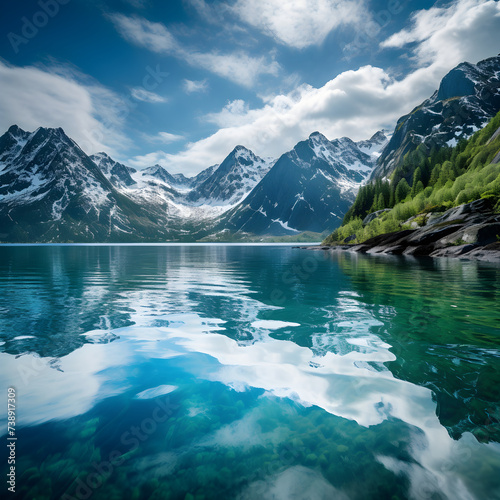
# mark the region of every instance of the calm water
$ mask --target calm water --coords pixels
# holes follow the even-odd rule
[[[17,390],[16,495],[2,489],[1,498],[52,499],[298,499],[500,499],[500,266],[455,261],[372,258],[347,254],[332,256],[283,247],[201,246],[37,246],[0,248],[0,385],[4,391],[0,434],[5,447],[7,387]],[[2,459],[1,472],[5,479],[7,461]]]

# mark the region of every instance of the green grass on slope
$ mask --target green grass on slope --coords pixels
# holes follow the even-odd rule
[[[324,244],[339,243],[352,236],[350,243],[359,243],[374,236],[392,232],[407,228],[403,223],[410,218],[432,212],[441,212],[453,207],[481,198],[490,199],[496,211],[500,211],[500,164],[490,164],[500,149],[500,135],[490,141],[491,137],[500,126],[500,113],[498,113],[485,128],[475,134],[464,144],[456,148],[451,148],[438,159],[448,158],[441,163],[437,163],[437,155],[433,161],[429,158],[425,159],[429,177],[423,181],[419,166],[414,169],[414,176],[411,189],[405,178],[399,180],[395,187],[395,178],[389,183],[378,182],[366,188],[362,194],[363,200],[356,200],[354,207],[363,205],[371,208],[360,213],[350,210],[350,217],[346,217],[344,224],[325,239]],[[384,208],[391,209],[363,227],[362,219],[366,214]]]

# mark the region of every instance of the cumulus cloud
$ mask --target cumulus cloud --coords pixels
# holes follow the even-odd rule
[[[141,87],[136,87],[131,89],[131,93],[132,97],[140,101],[152,103],[163,103],[167,102],[167,99],[153,92],[148,91]]]
[[[292,92],[264,98],[262,107],[252,108],[241,98],[230,102],[218,112],[209,114],[204,119],[218,126],[219,130],[209,137],[188,145],[183,151],[174,155],[165,154],[162,164],[173,171],[191,174],[216,163],[220,163],[236,144],[243,144],[259,155],[276,157],[289,150],[299,141],[307,138],[311,132],[318,130],[330,138],[348,136],[355,140],[365,139],[381,128],[392,129],[396,120],[432,94],[445,74],[462,61],[476,62],[487,57],[495,55],[500,45],[500,3],[491,1],[460,0],[443,7],[419,11],[411,18],[410,27],[392,36],[381,44],[382,49],[405,47],[412,42],[413,70],[403,77],[397,78],[386,70],[368,65],[355,70],[342,73],[319,88],[304,84]]]
[[[204,118],[220,127],[218,131],[209,137],[188,145],[186,149],[175,155],[165,154],[160,163],[171,171],[192,174],[210,165],[221,162],[236,144],[243,144],[259,155],[276,157],[289,150],[298,142],[308,137],[311,132],[318,130],[331,138],[347,135],[356,140],[368,138],[380,128],[390,127],[399,116],[408,110],[408,103],[421,101],[433,89],[425,88],[424,82],[414,82],[420,89],[420,93],[415,93],[415,87],[395,80],[383,70],[369,65],[356,70],[343,73],[320,88],[303,85],[293,92],[269,98],[262,107],[253,109],[243,100],[230,101],[219,113],[209,114]]]
[[[194,81],[186,79],[183,82],[183,88],[184,92],[188,94],[200,92],[206,92],[208,89],[208,83],[206,79],[199,81]]]
[[[299,49],[321,44],[331,31],[341,26],[354,25],[362,21],[366,21],[368,16],[366,7],[362,0],[289,0],[285,2],[281,0],[238,0],[232,9],[243,21],[270,36],[280,43]]]
[[[441,68],[448,68],[464,61],[475,62],[485,57],[494,55],[498,52],[500,45],[500,3],[492,0],[458,0],[444,7],[433,7],[427,10],[420,10],[413,14],[410,27],[402,30],[381,43],[381,48],[404,48],[410,44],[418,43],[412,51],[414,61],[419,65],[431,65]]]
[[[2,83],[2,97],[0,101],[0,130],[5,131],[10,125],[15,124],[31,132],[40,126],[49,127],[62,127],[69,136],[75,140],[86,153],[90,154],[105,150],[113,155],[129,147],[130,142],[121,131],[123,123],[130,109],[125,101],[118,95],[72,70],[63,66],[39,67],[30,66],[22,67],[11,66],[0,61],[0,79]]]
[[[163,24],[151,22],[137,16],[128,17],[121,14],[113,14],[108,16],[122,36],[130,42],[154,52],[173,56],[184,61],[191,66],[203,68],[215,74],[245,87],[252,87],[261,75],[269,74],[276,76],[281,66],[273,59],[268,57],[253,57],[240,50],[232,53],[222,53],[215,51],[205,52],[182,46]]]

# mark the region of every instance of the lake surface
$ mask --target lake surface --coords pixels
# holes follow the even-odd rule
[[[500,499],[500,267],[476,262],[379,257],[305,251],[279,246],[0,246],[0,381],[4,393],[0,434],[5,447],[7,387],[15,388],[17,396],[16,493],[11,495],[3,484],[2,498],[51,499],[265,499]],[[0,469],[4,479],[8,467],[3,459]]]

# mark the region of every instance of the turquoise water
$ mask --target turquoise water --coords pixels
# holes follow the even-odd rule
[[[500,499],[500,266],[448,260],[389,258],[302,251],[285,246],[16,246],[0,248],[0,377],[5,411],[8,386],[17,389],[16,494],[2,490],[2,498],[51,499],[341,499]],[[5,446],[6,418],[2,416],[0,432]],[[5,478],[6,459],[0,466]]]

